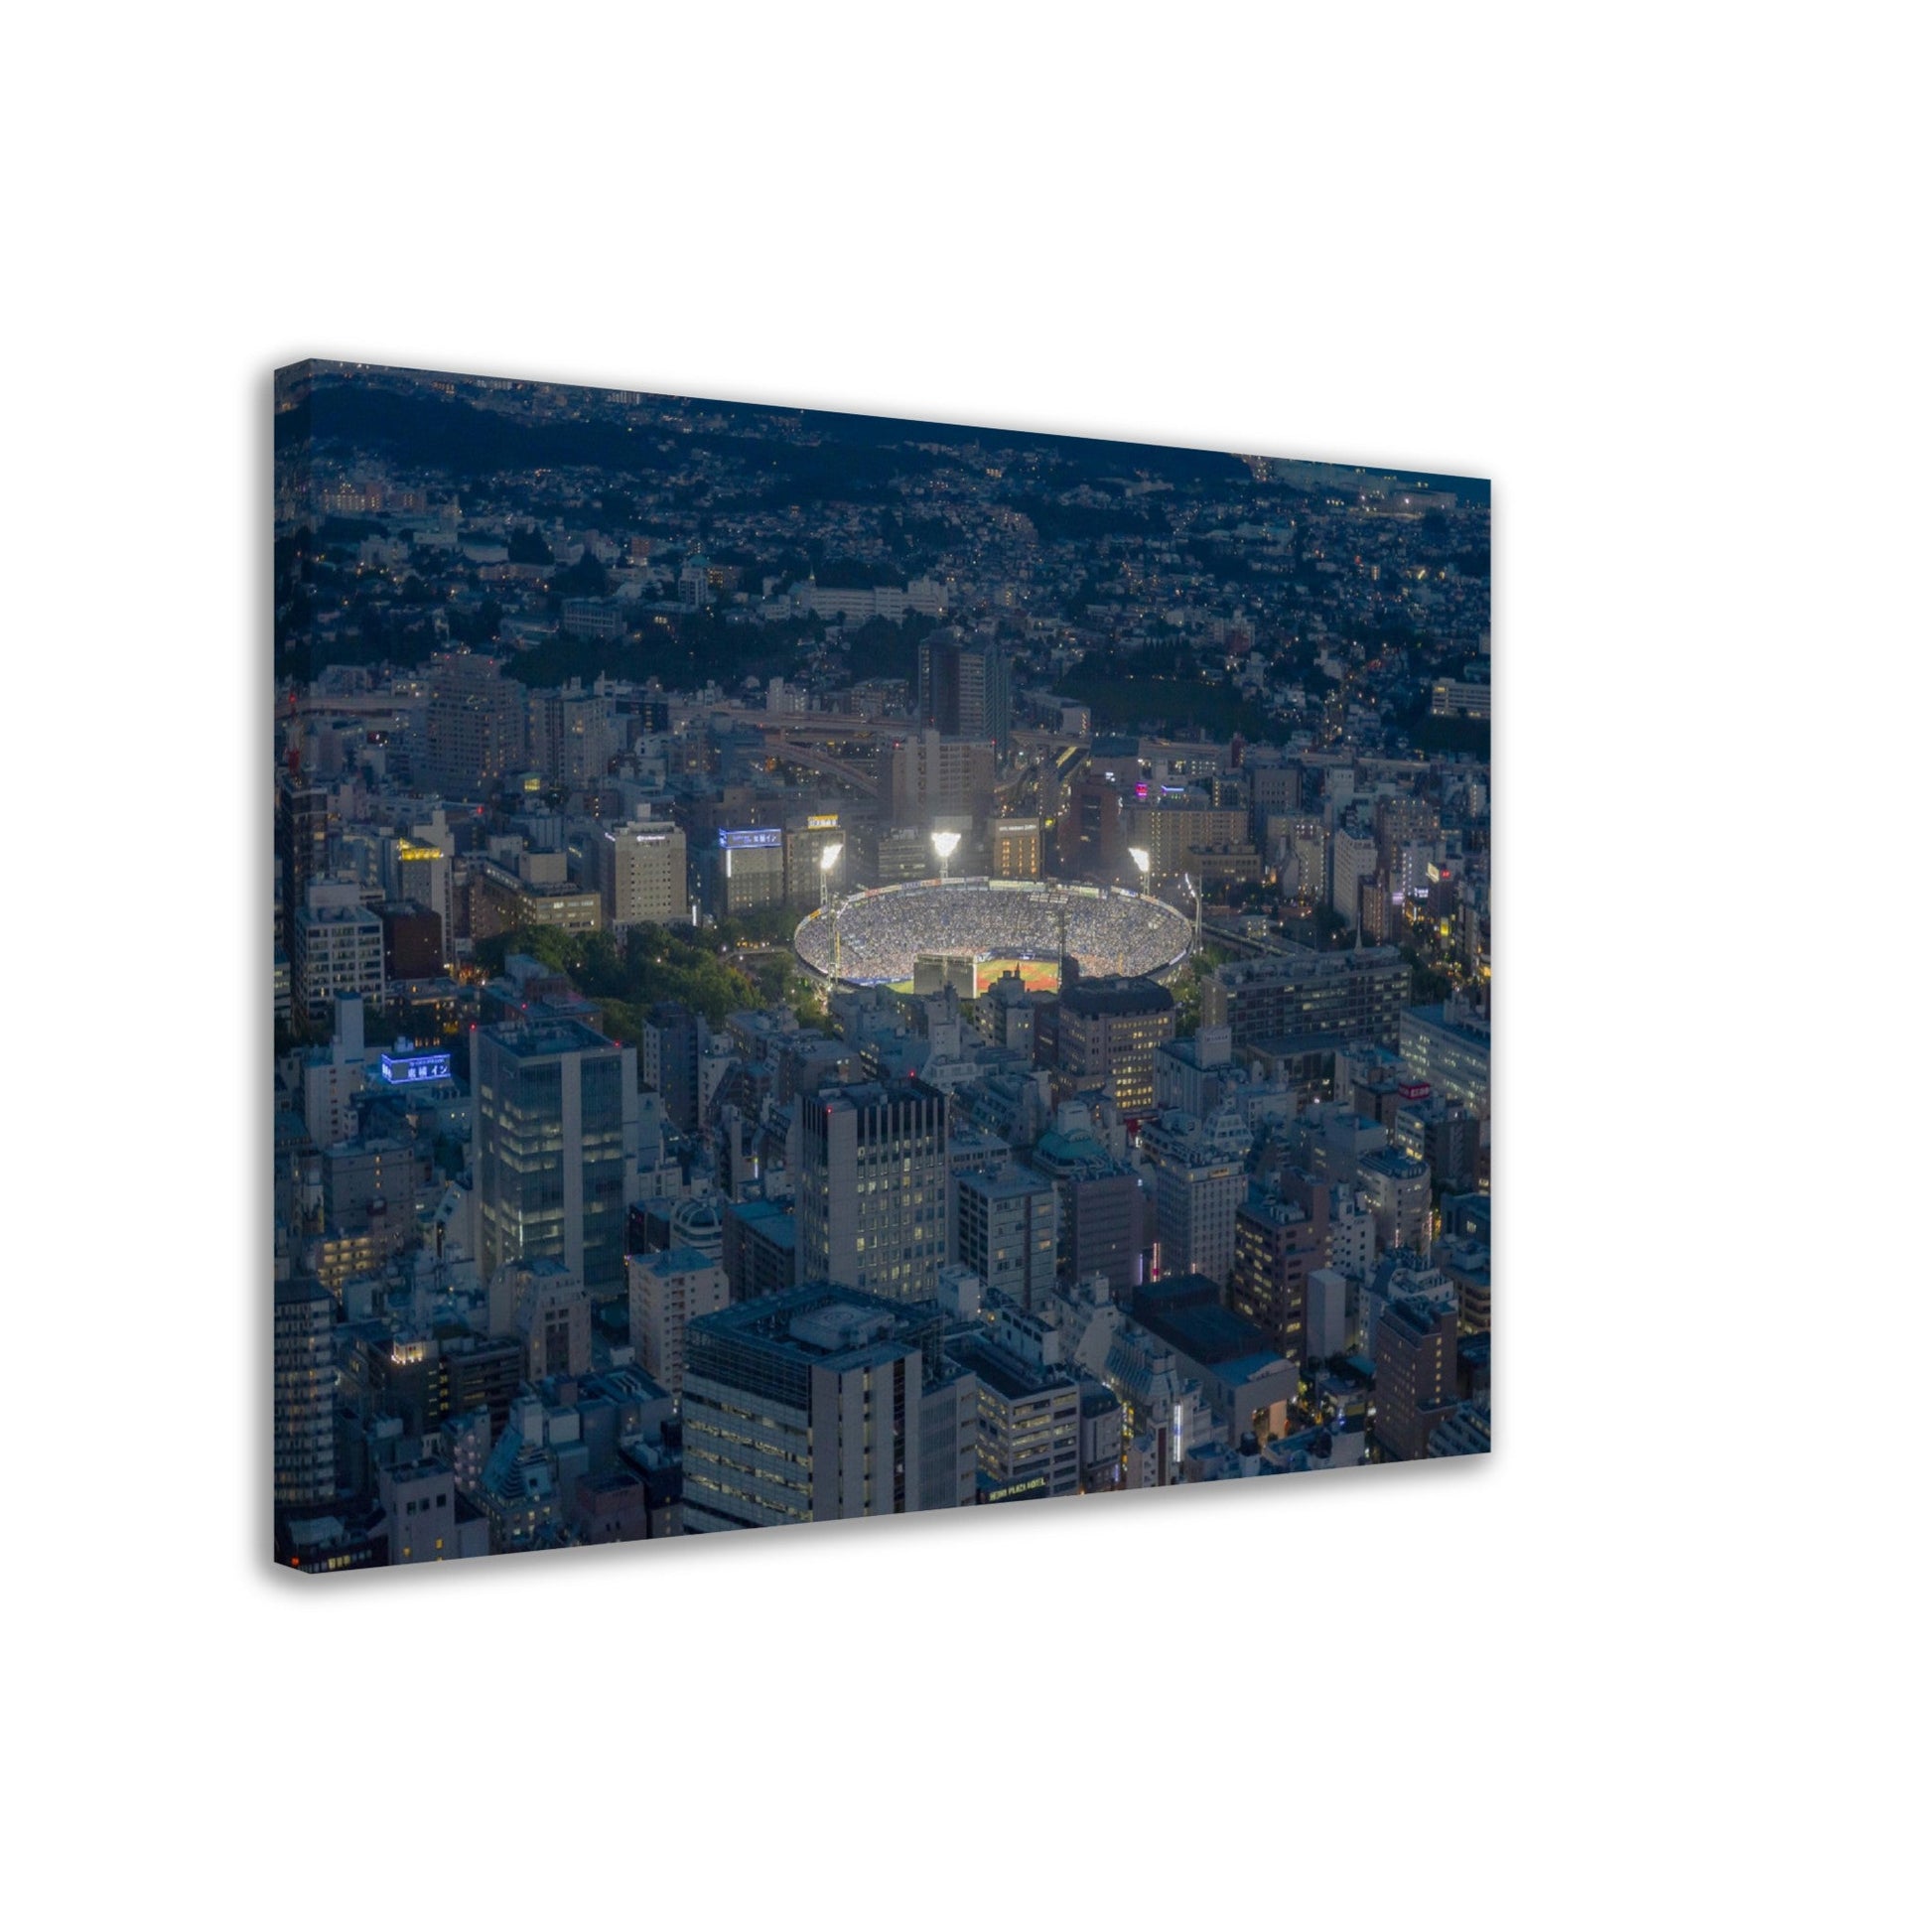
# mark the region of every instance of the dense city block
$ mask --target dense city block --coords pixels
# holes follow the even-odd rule
[[[280,1562],[329,1571],[1457,1456],[1490,1447],[1489,490],[1475,480],[422,372],[310,362],[277,378],[274,548],[274,1538]]]

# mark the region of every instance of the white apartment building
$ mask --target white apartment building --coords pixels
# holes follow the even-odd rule
[[[675,1398],[681,1398],[685,1376],[687,1328],[691,1319],[725,1309],[730,1301],[728,1280],[718,1259],[692,1247],[676,1247],[667,1251],[627,1257],[629,1335],[644,1370]]]
[[[309,885],[305,903],[297,909],[291,924],[289,949],[295,1001],[313,1023],[327,1018],[334,1000],[339,994],[358,994],[379,1005],[385,989],[381,920],[363,905],[359,887],[347,881],[316,880]]]

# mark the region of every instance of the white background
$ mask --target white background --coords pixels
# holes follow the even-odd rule
[[[41,11],[8,33],[6,544],[11,793],[5,1418],[16,1885],[29,1923],[497,1924],[541,1913],[622,1924],[1681,1924],[1897,1922],[1923,1732],[1922,1611],[1925,1220],[1922,892],[1925,609],[1923,69],[1894,9],[1341,7],[1308,11],[1021,7],[733,10],[330,7]],[[545,1560],[316,1587],[263,1563],[266,1258],[261,1213],[267,369],[308,352],[1490,475],[1496,483],[1500,910],[1498,1453],[1481,1465]]]

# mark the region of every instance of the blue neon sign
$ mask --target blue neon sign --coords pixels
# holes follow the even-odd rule
[[[448,1051],[397,1055],[385,1052],[380,1055],[380,1073],[383,1080],[393,1086],[447,1080],[451,1078],[452,1056]]]

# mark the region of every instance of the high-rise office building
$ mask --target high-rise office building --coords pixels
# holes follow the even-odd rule
[[[1056,1278],[1058,1238],[1058,1199],[1052,1180],[1017,1163],[996,1173],[968,1170],[955,1177],[950,1259],[975,1271],[986,1286],[1030,1311],[1042,1305]]]
[[[1124,1116],[1135,1119],[1152,1111],[1155,1103],[1154,1061],[1157,1050],[1175,1036],[1175,1003],[1172,993],[1151,979],[1127,977],[1087,978],[1069,978],[1061,988],[1058,1004],[1057,1063],[1061,1071],[1079,1081],[1105,1081]]]
[[[1406,894],[1427,882],[1427,872],[1416,862],[1424,849],[1433,847],[1441,836],[1440,814],[1434,805],[1412,796],[1392,795],[1381,798],[1376,805],[1375,826],[1379,869],[1390,880],[1392,889]]]
[[[1004,652],[992,640],[968,640],[957,630],[941,630],[921,641],[918,647],[917,701],[919,721],[947,737],[991,740],[1002,759],[1011,747],[1011,702],[1009,664]]]
[[[581,1376],[589,1373],[592,1365],[592,1306],[586,1286],[566,1263],[546,1257],[531,1257],[512,1265],[510,1271],[517,1279],[513,1327],[524,1348],[527,1377],[534,1381],[553,1375]]]
[[[448,652],[433,657],[429,679],[431,694],[426,718],[430,782],[441,791],[459,797],[478,797],[494,790],[501,780],[525,762],[527,697],[523,685],[502,675],[501,660],[483,654]]]
[[[1127,859],[1128,842],[1124,829],[1123,799],[1120,784],[1110,776],[1083,768],[1068,786],[1058,820],[1058,858],[1062,873],[1112,880]]]
[[[704,1019],[680,1001],[661,1001],[649,1008],[640,1031],[639,1078],[660,1096],[667,1122],[681,1134],[693,1134],[699,1125],[701,1093],[700,1065],[709,1036]]]
[[[342,828],[333,808],[333,793],[328,786],[306,783],[298,773],[286,769],[278,775],[276,796],[275,847],[281,873],[281,897],[286,918],[305,903],[310,881],[328,876],[335,859],[334,842]]]
[[[448,922],[430,907],[406,900],[385,902],[378,915],[381,923],[385,982],[422,982],[442,979],[451,961]]]
[[[992,740],[949,737],[930,729],[895,742],[883,754],[882,796],[893,824],[927,826],[935,816],[985,817],[990,812],[996,779],[996,753]]]
[[[683,1403],[683,1530],[694,1533],[910,1511],[969,1500],[977,1455],[976,1385],[940,1360],[940,1312],[819,1282],[695,1318],[687,1329]]]
[[[1244,809],[1218,808],[1207,805],[1170,802],[1159,804],[1128,804],[1124,810],[1125,843],[1150,853],[1149,878],[1157,883],[1189,875],[1199,882],[1202,869],[1197,855],[1203,851],[1245,845],[1250,814]]]
[[[924,1301],[935,1294],[939,1269],[948,1262],[947,1095],[910,1078],[888,1085],[873,1083],[824,1088],[798,1106],[797,1215],[800,1275],[807,1281],[825,1280],[902,1301]]]
[[[435,837],[411,833],[384,840],[381,850],[381,883],[387,901],[422,907],[436,915],[440,923],[437,963],[431,973],[403,973],[394,977],[432,977],[440,974],[453,955],[454,922],[453,860]],[[439,810],[436,824],[424,831],[449,839]]]
[[[1227,1027],[1234,1053],[1261,1041],[1307,1037],[1364,1039],[1394,1047],[1410,990],[1410,969],[1395,947],[1371,947],[1330,954],[1296,945],[1284,953],[1216,966],[1202,983],[1202,1027]]]
[[[722,1210],[722,1263],[732,1302],[741,1302],[782,1292],[796,1285],[797,1251],[797,1225],[794,1213],[770,1199],[728,1202]]]
[[[335,1430],[336,1379],[333,1348],[334,1299],[318,1281],[277,1282],[274,1300],[274,1497],[278,1506],[301,1507],[327,1503],[336,1496]]]
[[[594,1294],[621,1287],[625,1207],[635,1176],[637,1112],[636,1050],[620,1046],[578,1020],[547,1020],[483,1028],[472,1036],[473,1092],[472,1148],[481,1268],[486,1280],[508,1261],[542,1256],[563,1261]]]
[[[851,845],[839,863],[852,885],[873,887],[911,882],[932,876],[935,862],[929,829],[919,825],[880,826],[862,823],[854,829]]]
[[[1330,902],[1334,911],[1352,927],[1358,925],[1360,917],[1360,890],[1363,883],[1373,878],[1376,870],[1376,845],[1373,838],[1359,836],[1337,829],[1332,839],[1330,851]]]
[[[1456,1408],[1455,1361],[1457,1322],[1453,1303],[1445,1308],[1417,1298],[1395,1301],[1380,1312],[1374,1324],[1375,1404],[1374,1436],[1384,1453],[1396,1459],[1415,1459],[1427,1455],[1430,1436]]]
[[[1247,1191],[1246,1159],[1253,1135],[1236,1108],[1227,1105],[1203,1122],[1184,1115],[1165,1120],[1143,1133],[1142,1148],[1152,1174],[1160,1271],[1163,1277],[1190,1272],[1224,1285],[1233,1264],[1236,1212]]]
[[[606,922],[621,926],[650,921],[669,923],[688,919],[686,835],[682,829],[669,821],[641,818],[605,830],[601,843],[600,879]]]
[[[718,917],[736,917],[760,908],[783,905],[785,895],[785,856],[783,831],[776,827],[721,828],[709,857],[708,895],[711,910]]]
[[[1328,895],[1328,836],[1326,828],[1319,818],[1293,818],[1288,827],[1288,851],[1292,870],[1287,882],[1294,892],[1315,906],[1326,902]]]
[[[1006,1344],[1004,1329],[952,1337],[947,1344],[948,1358],[977,1378],[979,1494],[986,1501],[1079,1494],[1081,1397],[1079,1381],[1057,1365],[1029,1360]]]
[[[528,699],[529,761],[553,784],[575,791],[595,784],[607,773],[614,759],[622,748],[622,737],[612,698],[601,690],[585,691],[580,680],[572,679],[562,689],[533,692]]]
[[[1228,1283],[1227,1308],[1265,1332],[1272,1347],[1292,1363],[1302,1363],[1308,1352],[1306,1315],[1309,1277],[1322,1267],[1326,1193],[1316,1192],[1318,1222],[1296,1203],[1250,1188],[1248,1198],[1236,1209],[1233,1264]]]
[[[1145,1193],[1138,1175],[1114,1157],[1078,1118],[1085,1110],[1073,1108],[1074,1120],[1056,1125],[1040,1137],[1031,1154],[1032,1166],[1054,1181],[1060,1196],[1061,1274],[1069,1281],[1083,1281],[1096,1274],[1106,1276],[1113,1295],[1126,1305],[1143,1279],[1143,1255],[1148,1244],[1145,1223]]]

